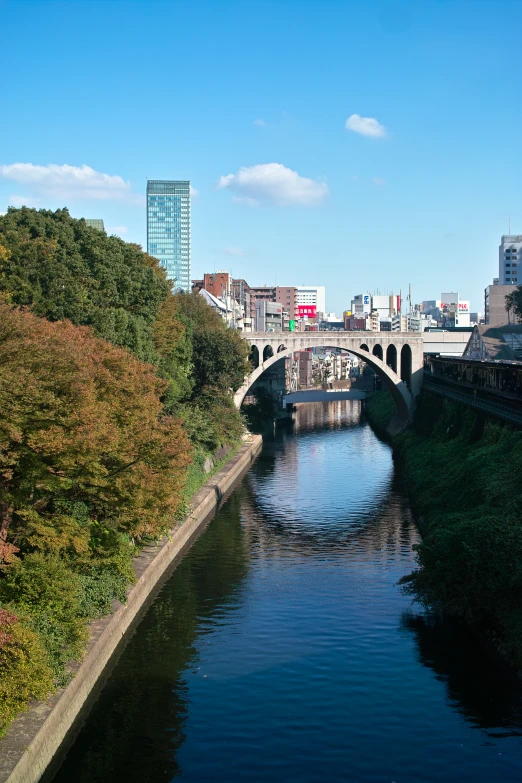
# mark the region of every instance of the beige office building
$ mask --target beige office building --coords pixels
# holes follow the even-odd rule
[[[514,323],[516,320],[512,312],[508,313],[505,304],[505,297],[516,289],[517,285],[490,285],[485,289],[484,296],[484,303],[485,323],[490,325],[499,326],[509,323]]]

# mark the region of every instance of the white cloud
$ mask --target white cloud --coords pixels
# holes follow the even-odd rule
[[[110,235],[114,234],[116,235],[120,235],[128,233],[128,228],[125,226],[107,226],[106,231],[107,234]]]
[[[379,187],[383,187],[386,183],[384,179],[380,177],[372,177],[372,180],[371,180],[373,184]]]
[[[268,124],[266,121],[260,118],[259,119],[255,119],[253,122],[254,125],[262,127],[266,127]]]
[[[15,163],[8,165],[0,165],[0,178],[17,182],[25,186],[38,196],[43,196],[49,198],[72,200],[84,199],[93,200],[121,200],[135,202],[142,199],[132,192],[131,184],[119,176],[98,172],[85,164],[79,167],[66,164],[35,165],[31,163]]]
[[[251,197],[243,196],[233,196],[231,200],[235,203],[240,203],[245,204],[251,207],[258,207],[260,202],[256,199]]]
[[[222,248],[222,252],[230,256],[239,257],[247,257],[247,252],[243,248],[230,246]]]
[[[39,200],[31,196],[28,196],[16,194],[12,194],[8,200],[10,206],[16,207],[20,207],[24,206],[29,207],[38,207],[41,205]]]
[[[315,205],[322,201],[329,192],[326,184],[303,176],[279,163],[268,163],[240,168],[237,174],[231,174],[221,177],[218,183],[219,188],[232,190],[236,195],[232,199],[254,206],[262,202],[284,206],[297,204],[306,205]]]
[[[357,114],[353,114],[346,120],[345,127],[347,129],[365,136],[374,137],[383,137],[387,135],[387,129],[375,119],[368,117],[362,117]]]
[[[191,185],[190,186],[190,194],[191,198],[195,198],[199,195],[199,191],[196,189]]]

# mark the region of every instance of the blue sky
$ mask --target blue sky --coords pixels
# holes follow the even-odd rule
[[[190,179],[196,192],[192,201],[192,276],[224,268],[254,284],[325,284],[328,310],[342,311],[360,291],[398,292],[412,285],[412,299],[439,298],[441,291],[455,290],[481,310],[483,290],[497,274],[500,234],[522,232],[522,70],[519,35],[522,25],[522,3],[518,0],[362,0],[279,0],[103,1],[0,0],[1,29],[0,211],[20,203],[51,208],[67,205],[73,216],[98,217],[125,239],[145,244],[145,178]]]

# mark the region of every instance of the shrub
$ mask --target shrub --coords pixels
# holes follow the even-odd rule
[[[53,675],[48,663],[45,649],[37,634],[20,623],[15,615],[0,608],[0,736],[4,733],[8,725],[16,714],[25,708],[30,699],[46,699],[53,687]]]
[[[80,579],[63,560],[34,552],[5,568],[0,583],[0,600],[2,604],[13,608],[23,616],[24,623],[39,634],[46,649],[50,666],[61,684],[63,680],[67,662],[81,655],[86,637],[86,623],[82,616],[80,601]]]
[[[89,569],[90,573],[82,573],[79,578],[80,586],[79,602],[81,615],[88,619],[98,619],[110,613],[112,608],[112,603],[114,599],[125,602],[128,579],[113,566],[92,565]]]

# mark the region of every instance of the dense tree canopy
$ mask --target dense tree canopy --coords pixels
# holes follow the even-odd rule
[[[169,294],[170,287],[156,260],[144,254],[141,248],[88,226],[85,221],[71,218],[67,209],[53,211],[25,208],[11,209],[0,218],[0,291],[7,293],[12,304],[31,305],[35,314],[53,320],[70,319],[75,325],[91,325],[96,335],[128,348],[142,360],[154,362],[157,357],[151,328],[159,308]]]
[[[161,397],[166,385],[149,365],[145,365],[126,351],[94,337],[88,329],[75,327],[66,321],[54,323],[0,303],[0,538],[6,540],[8,528],[14,524],[16,543],[23,541],[38,549],[51,537],[48,548],[56,552],[73,550],[79,553],[89,545],[90,528],[64,509],[63,502],[82,504],[88,508],[89,523],[104,520],[133,535],[161,530],[175,514],[182,495],[184,470],[190,460],[190,447],[179,421],[162,413]]]

